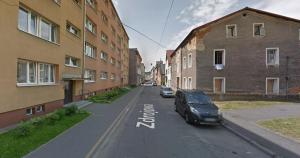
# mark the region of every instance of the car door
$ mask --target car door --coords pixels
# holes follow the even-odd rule
[[[180,97],[179,102],[178,109],[181,115],[182,114],[183,116],[184,112],[184,94],[182,93],[180,93],[180,95],[179,99]]]

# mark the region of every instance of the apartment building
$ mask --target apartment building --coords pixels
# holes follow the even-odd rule
[[[137,48],[130,48],[129,51],[129,83],[131,85],[140,85],[142,82],[142,68],[140,67],[144,66],[142,64],[142,58]]]
[[[88,80],[85,80],[84,89],[85,98],[86,97],[114,88],[123,86],[128,85],[129,61],[128,42],[129,38],[126,32],[114,6],[112,0],[86,0],[86,6],[85,29],[85,64],[84,77]]]
[[[300,20],[295,19],[251,8],[245,8],[206,24],[198,27],[191,31],[188,35],[176,49],[172,57],[172,65],[174,68],[172,71],[172,86],[173,88],[194,89],[199,89],[211,94],[243,95],[248,96],[252,95],[259,96],[275,96],[298,95],[300,91],[300,32]]]
[[[171,57],[172,53],[173,55],[174,50],[167,50],[166,52],[166,56],[165,71],[165,83],[167,87],[171,87],[171,70],[172,66],[171,62],[172,64]]]
[[[42,3],[38,1],[18,0],[0,0],[0,11],[1,15],[0,22],[0,47],[2,54],[0,61],[1,65],[0,70],[1,74],[0,85],[0,128],[13,123],[50,112],[61,107],[66,103],[81,99],[82,86],[83,44],[83,1],[70,1],[44,0]]]
[[[156,65],[152,68],[153,79],[157,84],[158,85],[165,85],[165,64],[163,64],[163,61],[156,61]]]

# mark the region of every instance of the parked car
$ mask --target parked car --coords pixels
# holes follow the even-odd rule
[[[145,83],[144,82],[143,86],[153,86],[153,83],[150,81]]]
[[[153,82],[153,86],[157,86],[157,83],[155,82]]]
[[[217,106],[212,102],[211,98],[204,93],[205,92],[194,90],[189,91],[187,90],[179,90],[176,92],[175,105],[175,111],[185,118],[185,121],[190,124],[212,124],[216,125],[221,123],[223,118],[222,114]]]
[[[160,90],[160,95],[163,97],[174,97],[175,96],[173,90],[169,87],[162,86]]]

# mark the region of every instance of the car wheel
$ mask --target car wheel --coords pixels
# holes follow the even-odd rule
[[[177,112],[178,112],[176,104],[174,109],[176,113]]]
[[[192,123],[190,118],[187,112],[185,114],[185,119],[186,123],[191,124]]]

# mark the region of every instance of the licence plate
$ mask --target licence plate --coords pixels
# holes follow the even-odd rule
[[[211,122],[216,122],[216,119],[214,118],[207,118],[203,120],[206,120],[204,121]]]

